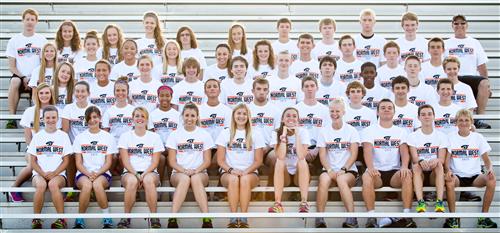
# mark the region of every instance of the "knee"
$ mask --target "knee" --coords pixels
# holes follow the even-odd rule
[[[15,87],[19,87],[21,83],[21,79],[17,78],[12,78],[10,81],[10,86]]]
[[[348,181],[345,175],[342,175],[336,178],[338,179],[336,180],[338,187],[348,187]]]
[[[492,187],[496,187],[496,177],[491,178],[493,179],[488,179],[487,182],[487,186]]]
[[[363,187],[364,186],[373,186],[373,179],[369,174],[365,172],[362,176]]]
[[[49,180],[48,186],[50,191],[58,191],[60,188],[58,182],[56,182],[53,178],[50,182]]]
[[[483,90],[489,90],[490,88],[490,83],[488,79],[483,79],[479,84],[479,88]]]
[[[92,184],[92,188],[95,190],[104,190],[104,184],[101,182],[93,182]]]
[[[420,165],[416,164],[417,165],[412,166],[412,172],[415,174],[421,174],[422,172],[422,167],[421,169]]]
[[[139,181],[135,178],[132,178],[128,179],[124,185],[124,188],[127,189],[136,189],[138,187],[139,183]]]
[[[87,182],[82,182],[81,185],[81,190],[84,191],[89,191],[89,192],[91,191],[93,187],[93,183],[89,181],[85,181]]]
[[[45,191],[47,188],[47,183],[45,182],[39,182],[35,185],[35,189],[38,191],[45,192]]]
[[[251,176],[254,176],[252,175],[247,175],[240,177],[239,181],[241,186],[244,187],[250,187],[251,183]]]

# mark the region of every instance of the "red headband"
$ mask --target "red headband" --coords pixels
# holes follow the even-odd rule
[[[173,89],[170,87],[166,85],[163,85],[159,87],[157,91],[158,96],[160,93],[160,91],[165,90],[167,90],[172,96],[173,92]]]

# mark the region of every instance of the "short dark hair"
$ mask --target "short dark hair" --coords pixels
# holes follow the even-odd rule
[[[392,105],[394,109],[394,104],[390,99],[386,98],[385,98],[381,100],[380,100],[377,107],[377,114],[379,111],[379,109],[382,103],[387,102],[392,104]]]
[[[336,70],[337,66],[337,63],[335,58],[331,56],[325,56],[323,57],[322,57],[319,64],[319,68],[321,68],[322,64],[325,62],[329,62],[334,64]]]
[[[376,65],[374,63],[370,62],[366,62],[364,63],[363,63],[360,69],[361,71],[362,72],[365,68],[370,67],[374,68],[376,72],[377,68]]]
[[[392,79],[392,87],[393,89],[395,85],[398,84],[402,83],[406,85],[408,89],[410,86],[409,82],[407,78],[401,75],[398,76],[394,77],[394,79]]]
[[[422,109],[429,108],[432,110],[434,116],[435,114],[435,112],[433,107],[429,104],[426,104],[419,106],[418,111],[418,116],[420,116],[420,114],[422,110]]]

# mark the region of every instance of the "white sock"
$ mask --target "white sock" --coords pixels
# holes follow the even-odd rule
[[[392,223],[392,221],[389,217],[385,217],[383,218],[379,221],[379,225],[380,227],[388,225]]]
[[[109,208],[104,208],[106,209],[101,209],[102,213],[109,214],[110,212],[109,213]]]
[[[403,213],[410,213],[410,209],[405,209],[407,208],[403,209]]]
[[[368,213],[375,213],[375,210],[369,210]]]

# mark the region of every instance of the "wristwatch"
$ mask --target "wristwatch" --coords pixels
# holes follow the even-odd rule
[[[343,167],[339,170],[345,171],[343,172],[346,173],[347,173],[347,168]]]

